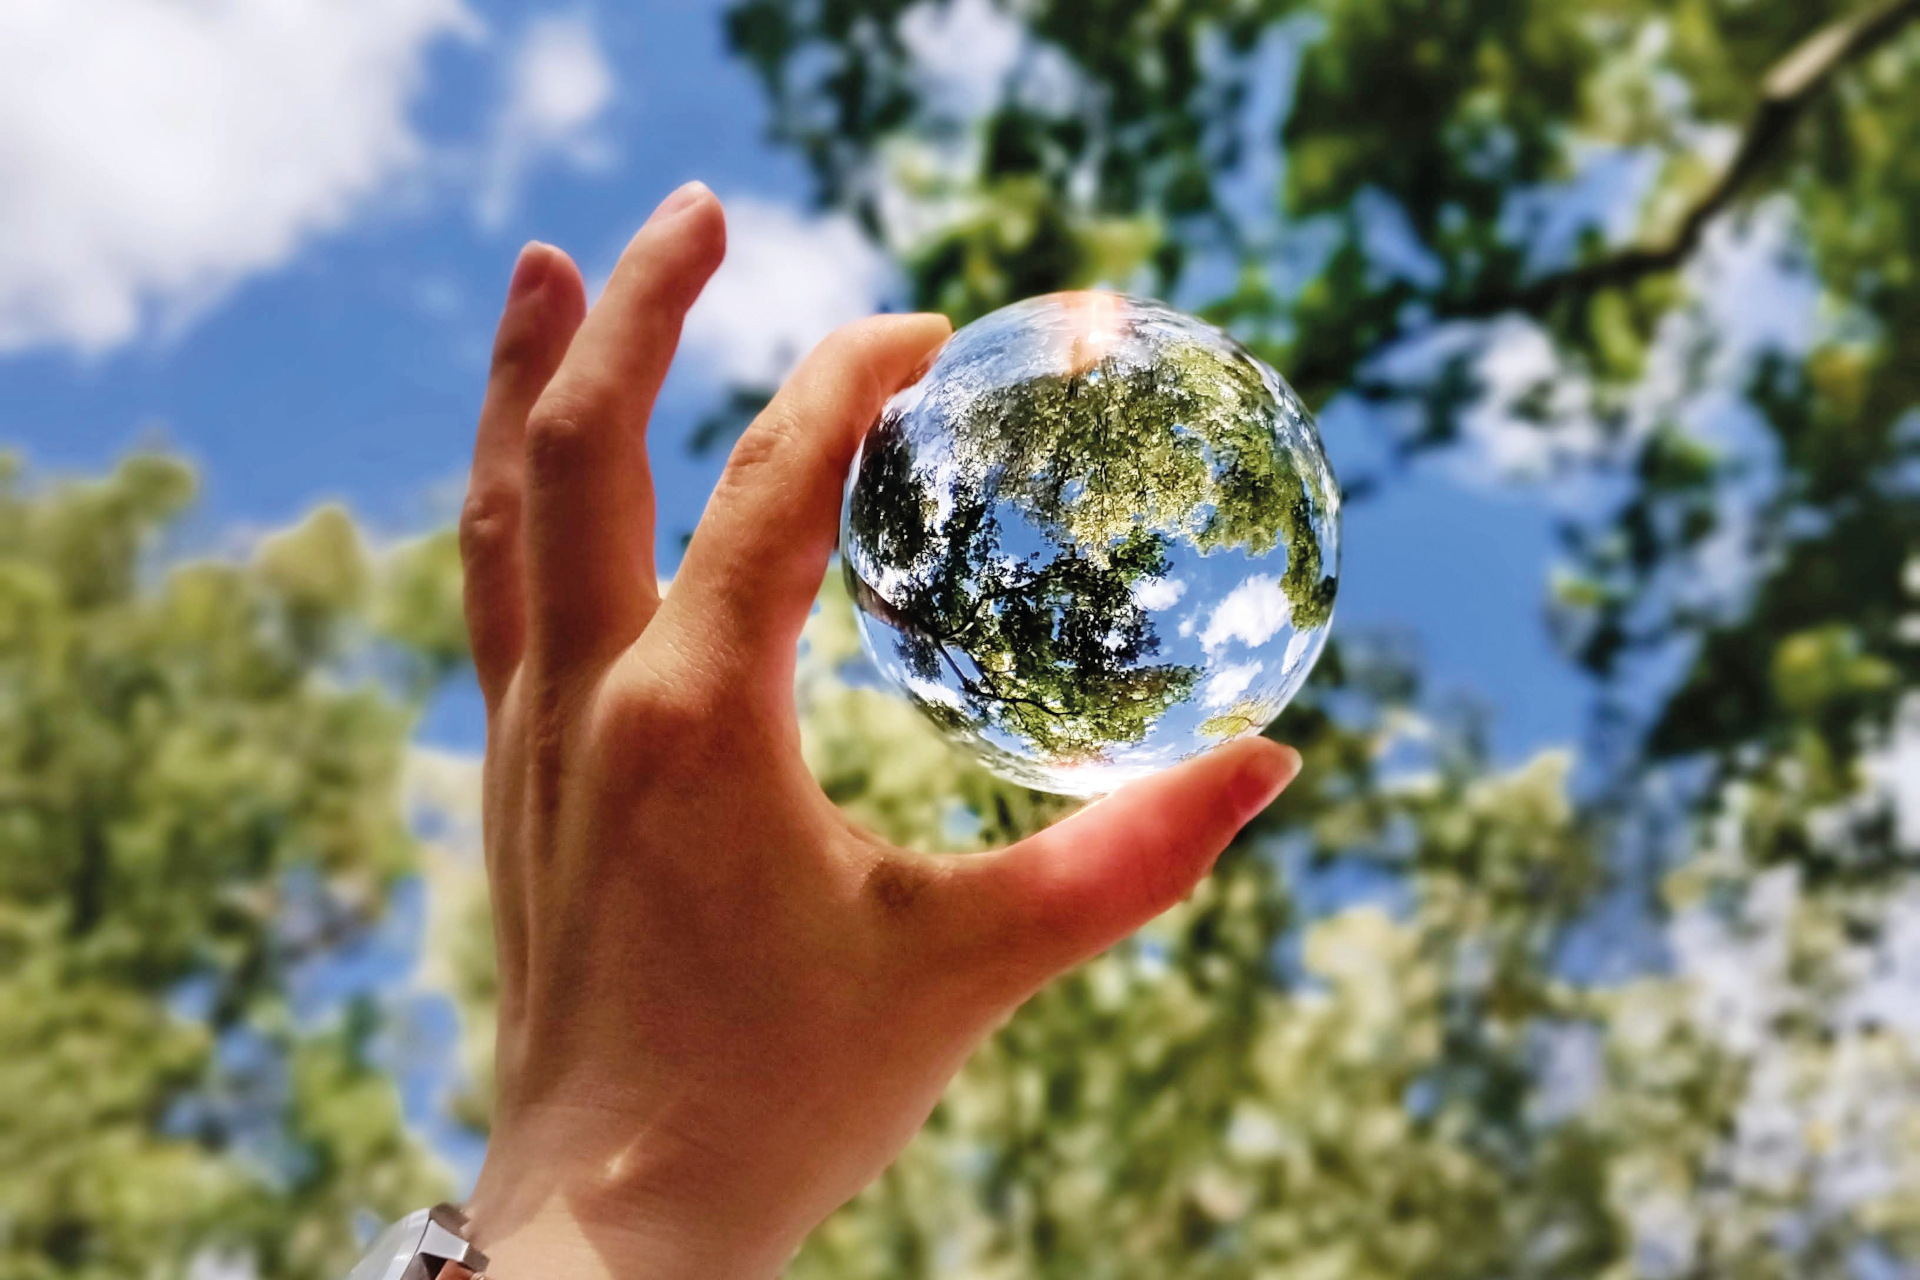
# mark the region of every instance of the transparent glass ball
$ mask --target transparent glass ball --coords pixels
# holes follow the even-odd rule
[[[1000,776],[1048,792],[1094,796],[1268,725],[1300,688],[1325,642],[1337,588],[1340,497],[1311,417],[1282,378],[1216,327],[1153,302],[1107,293],[1071,292],[1038,297],[1003,308],[958,331],[922,378],[892,398],[862,443],[851,469],[841,523],[843,562],[865,646],[882,677]]]

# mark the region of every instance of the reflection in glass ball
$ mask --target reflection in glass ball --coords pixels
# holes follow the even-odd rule
[[[923,378],[891,399],[854,458],[843,515],[841,548],[864,642],[879,671],[948,734],[1004,777],[1045,791],[1094,796],[1268,724],[1300,688],[1324,643],[1332,612],[1338,571],[1339,495],[1311,418],[1288,385],[1220,330],[1158,304],[1112,294],[1078,292],[1037,297],[999,310],[957,332]]]

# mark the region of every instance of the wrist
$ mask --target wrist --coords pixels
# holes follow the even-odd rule
[[[485,1280],[747,1280],[774,1280],[782,1270],[792,1250],[753,1249],[713,1239],[701,1224],[653,1220],[605,1221],[583,1213],[563,1195],[548,1198],[523,1220],[503,1223],[482,1204],[469,1207],[475,1241],[489,1257]]]
[[[602,1277],[644,1277],[648,1280],[768,1280],[779,1275],[814,1221],[741,1163],[745,1153],[673,1141],[668,1125],[636,1126],[626,1117],[591,1109],[550,1108],[496,1133],[467,1211],[474,1241],[489,1255],[488,1280],[598,1280]]]

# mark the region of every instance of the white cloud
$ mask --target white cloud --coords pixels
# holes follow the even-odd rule
[[[426,50],[445,37],[477,37],[480,25],[459,0],[11,0],[0,7],[0,351],[57,343],[95,352],[132,338],[154,322],[178,325],[250,274],[282,264],[311,236],[338,227],[425,158],[426,147],[408,120],[408,108],[424,81]]]
[[[958,710],[965,710],[965,704],[960,694],[938,682],[909,674],[903,680],[911,692],[927,703],[942,705]]]
[[[1920,852],[1920,693],[1909,693],[1901,702],[1889,741],[1868,756],[1864,763],[1867,774],[1878,794],[1890,808],[1895,823],[1895,840],[1905,852]],[[1915,913],[1916,936],[1920,936],[1920,912]]]
[[[1844,1023],[1853,1027],[1880,1026],[1901,1034],[1912,1048],[1920,1051],[1920,886],[1910,886],[1896,894],[1886,906],[1877,953],[1873,957],[1867,978],[1847,996],[1841,1012]]]
[[[1601,434],[1588,415],[1589,389],[1584,379],[1563,370],[1551,340],[1539,325],[1522,318],[1506,318],[1495,323],[1475,370],[1485,390],[1484,399],[1462,414],[1461,431],[1474,448],[1464,467],[1469,481],[1541,480],[1553,475],[1557,463],[1596,452]],[[1520,403],[1538,398],[1555,430],[1548,430],[1517,410]]]
[[[1188,584],[1182,579],[1152,578],[1135,583],[1131,589],[1131,596],[1136,606],[1149,611],[1158,611],[1171,608],[1186,594]]]
[[[259,1275],[257,1265],[251,1256],[240,1252],[219,1252],[204,1250],[192,1258],[189,1265],[188,1280],[254,1280]]]
[[[476,207],[483,226],[499,227],[512,212],[526,177],[541,160],[553,157],[583,168],[602,167],[611,161],[611,147],[598,128],[613,98],[616,80],[591,24],[583,15],[542,17],[530,24],[515,50],[508,71],[508,85],[495,126]]]
[[[887,243],[906,256],[956,224],[989,212],[971,179],[982,163],[985,135],[979,126],[992,109],[1007,100],[1044,114],[1064,114],[1087,92],[1076,68],[1057,46],[1033,38],[1005,0],[921,0],[900,13],[895,32],[911,58],[927,112],[950,127],[895,137],[880,148],[877,165],[866,177]],[[1089,197],[1095,174],[1084,165],[1070,179],[1075,197]]]
[[[1017,65],[1026,42],[1023,26],[988,0],[946,0],[942,3],[921,3],[906,10],[898,20],[897,33],[920,70],[937,105],[964,119],[982,114],[997,102],[1007,78]]]
[[[1024,24],[996,0],[925,0],[901,13],[896,30],[924,83],[931,106],[952,118],[965,121],[981,118],[1007,94],[1028,108],[1055,114],[1068,110],[1081,92],[1081,81],[1073,65],[1056,45],[1034,40]]]
[[[1758,875],[1731,909],[1703,903],[1683,909],[1668,926],[1677,975],[1693,987],[1695,1026],[1748,1066],[1723,1164],[1733,1185],[1777,1196],[1794,1196],[1822,1215],[1842,1214],[1911,1191],[1915,1180],[1900,1136],[1910,1128],[1916,1097],[1912,1052],[1920,1043],[1915,997],[1920,991],[1920,892],[1906,891],[1884,903],[1877,937],[1829,959],[1851,988],[1837,1001],[1787,979],[1810,916],[1821,909],[1804,899],[1797,868],[1783,867]],[[1734,794],[1735,809],[1718,822],[1711,857],[1739,856],[1746,796]],[[1811,1021],[1824,1024],[1829,1036],[1818,1052],[1780,1026]]]
[[[1255,574],[1241,582],[1215,608],[1198,638],[1207,650],[1217,650],[1236,638],[1251,647],[1264,644],[1291,622],[1290,604],[1276,577]]]
[[[1298,631],[1290,638],[1282,660],[1283,677],[1290,680],[1297,671],[1301,670],[1310,652],[1317,653],[1319,642],[1325,639],[1326,632],[1324,628],[1318,631]]]
[[[1444,360],[1465,356],[1484,394],[1460,415],[1461,447],[1445,457],[1445,470],[1462,488],[1483,489],[1515,481],[1556,482],[1548,497],[1578,506],[1579,484],[1589,464],[1626,456],[1651,430],[1676,420],[1709,440],[1726,435],[1727,410],[1753,362],[1766,350],[1801,351],[1814,339],[1819,315],[1817,284],[1791,253],[1796,235],[1790,205],[1774,200],[1740,220],[1724,219],[1711,226],[1683,275],[1696,306],[1677,308],[1663,318],[1646,353],[1644,374],[1620,404],[1604,404],[1592,376],[1561,358],[1547,332],[1531,318],[1510,314],[1487,322],[1446,326],[1398,345],[1378,359],[1376,372],[1394,381],[1416,382],[1432,376]]]
[[[1230,706],[1243,695],[1263,669],[1263,663],[1256,661],[1251,663],[1223,667],[1209,677],[1202,691],[1202,702],[1206,707],[1219,708]]]
[[[874,312],[894,281],[890,260],[867,240],[849,217],[841,216],[807,217],[788,205],[752,197],[727,200],[728,243],[727,258],[688,317],[683,342],[710,374],[722,381],[768,385],[783,376],[793,363],[833,328]]]
[[[1785,976],[1790,956],[1789,926],[1801,900],[1798,869],[1790,866],[1771,870],[1755,877],[1735,922],[1708,903],[1677,912],[1667,932],[1676,970],[1692,982],[1699,1024],[1713,1028],[1719,1041],[1735,1054],[1751,1055],[1764,1046],[1771,1027],[1795,989]],[[1722,831],[1738,839],[1729,822]]]
[[[406,756],[400,785],[402,806],[415,832],[447,852],[477,861],[482,852],[481,810],[482,760],[478,755],[415,745]]]
[[[1577,1116],[1591,1104],[1606,1083],[1606,1045],[1603,1029],[1592,1023],[1542,1024],[1532,1034],[1538,1059],[1539,1089],[1528,1105],[1532,1116],[1537,1122],[1552,1125]]]

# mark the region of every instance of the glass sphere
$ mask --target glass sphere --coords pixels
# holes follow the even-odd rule
[[[1108,293],[1070,292],[1029,299],[994,312],[957,332],[921,379],[892,398],[855,455],[843,509],[840,547],[864,645],[883,677],[997,774],[1038,790],[1097,795],[1269,724],[1302,685],[1328,634],[1337,583],[1340,497],[1312,420],[1290,386],[1220,329],[1156,303]]]

